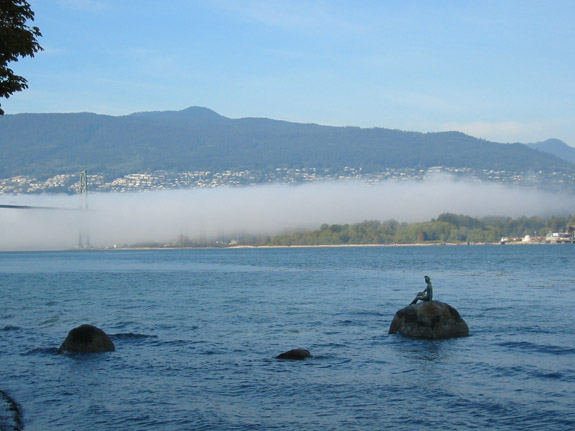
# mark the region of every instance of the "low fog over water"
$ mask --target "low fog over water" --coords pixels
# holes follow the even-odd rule
[[[509,217],[564,215],[575,213],[575,199],[568,193],[552,193],[495,184],[455,181],[445,176],[437,176],[423,182],[408,181],[402,182],[390,181],[371,186],[355,181],[321,182],[299,185],[267,185],[238,188],[195,189],[132,193],[97,193],[88,195],[89,211],[78,211],[84,202],[82,196],[58,195],[22,195],[0,196],[0,205],[12,204],[67,208],[72,210],[16,209],[0,209],[0,250],[61,249],[77,247],[80,234],[89,235],[91,246],[106,247],[144,242],[171,242],[184,235],[191,239],[211,240],[245,234],[277,234],[287,229],[302,228],[318,229],[321,224],[350,224],[368,220],[411,222],[427,221],[445,212],[481,217],[491,215],[500,215]]]

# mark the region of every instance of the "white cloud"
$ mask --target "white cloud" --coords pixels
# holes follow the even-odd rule
[[[101,0],[59,0],[60,4],[61,4],[65,7],[71,7],[80,10],[94,12],[99,12],[107,9],[111,6],[105,1]]]
[[[313,30],[316,32],[321,29],[336,29],[357,31],[361,29],[349,21],[337,16],[331,9],[327,7],[328,3],[318,2],[296,1],[287,2],[276,0],[251,0],[239,2],[232,0],[220,0],[215,3],[219,8],[239,15],[249,20],[270,26],[291,29],[300,29]]]

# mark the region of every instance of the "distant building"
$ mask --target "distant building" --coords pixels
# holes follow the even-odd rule
[[[570,226],[567,232],[558,233],[554,233],[550,232],[546,235],[545,242],[549,244],[555,244],[568,243],[575,244],[575,234]]]

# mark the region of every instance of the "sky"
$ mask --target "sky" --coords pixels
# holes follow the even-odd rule
[[[571,0],[426,1],[328,0],[29,0],[43,37],[39,41],[46,51],[11,64],[14,71],[28,79],[29,89],[1,102],[6,113],[91,112],[115,116],[144,111],[180,110],[192,106],[204,106],[228,118],[263,117],[296,122],[340,126],[378,127],[423,132],[455,130],[496,142],[538,142],[555,137],[575,147],[575,3]]]

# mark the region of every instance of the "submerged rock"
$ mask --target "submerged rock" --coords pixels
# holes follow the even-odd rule
[[[469,329],[467,323],[462,319],[457,310],[448,304],[438,301],[427,301],[405,307],[396,313],[390,326],[389,334],[399,333],[407,336],[420,338],[433,339],[442,339],[449,338],[464,337],[469,335]]]
[[[84,324],[71,330],[63,343],[58,350],[58,355],[65,352],[74,353],[98,353],[115,351],[115,347],[112,341],[104,331],[94,326],[86,324]]]
[[[308,350],[302,349],[292,349],[277,356],[276,359],[302,360],[308,358],[312,356]]]

